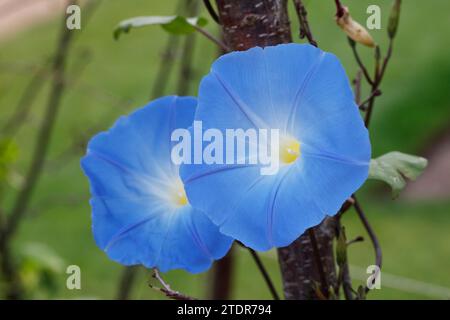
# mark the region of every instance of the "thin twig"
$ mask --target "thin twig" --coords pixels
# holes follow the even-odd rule
[[[357,62],[359,67],[362,71],[367,82],[371,85],[375,84],[374,83],[374,82],[369,74],[369,73],[362,60],[357,49],[355,41],[349,38],[348,39],[349,43],[356,61]]]
[[[365,127],[368,128],[370,123],[371,117],[372,114],[375,101],[374,97],[372,97],[369,101],[366,109],[366,113],[364,121]],[[372,91],[376,90],[377,85],[373,85],[371,89],[372,89]]]
[[[375,49],[375,58],[374,79],[374,83],[371,84],[371,96],[367,102],[368,105],[366,111],[366,116],[364,122],[365,122],[365,126],[368,127],[370,122],[371,117],[376,96],[378,96],[379,89],[378,88],[382,80],[381,75],[380,63],[381,55],[379,46],[378,45]]]
[[[354,300],[352,286],[351,280],[349,266],[347,262],[343,267],[342,270],[342,283],[344,295],[346,300]]]
[[[338,17],[342,17],[342,15],[343,15],[345,11],[344,7],[340,1],[341,0],[335,0],[336,8],[337,8],[336,15]]]
[[[346,300],[352,300],[354,299],[352,291],[353,291],[348,262],[347,253],[348,243],[345,243],[345,259],[338,260],[338,265],[339,269],[338,276],[338,280],[335,291],[337,296],[339,297],[339,289],[342,284],[344,295]],[[337,236],[339,242],[339,237],[343,236],[344,241],[345,239],[345,234],[344,227],[341,226],[340,218],[336,218],[336,222]]]
[[[382,94],[381,90],[377,89],[374,90],[376,91],[372,91],[369,97],[364,100],[364,101],[359,104],[359,108],[363,110],[365,109],[365,105],[371,101],[374,97],[377,97],[381,95]]]
[[[302,40],[305,36],[306,37],[309,43],[314,46],[317,47],[318,45],[312,34],[309,24],[307,16],[307,11],[302,1],[303,0],[294,0],[294,2],[300,26],[300,37]]]
[[[196,25],[192,25],[195,29],[197,31],[213,42],[221,48],[226,52],[227,52],[231,51],[229,47],[223,42],[215,37],[207,31],[207,30]]]
[[[213,19],[217,24],[221,24],[220,19],[218,15],[211,4],[209,0],[203,0],[205,6],[208,12]]]
[[[116,299],[119,300],[128,300],[130,297],[133,286],[134,281],[136,277],[139,266],[130,266],[123,269],[121,277],[120,276],[119,290],[117,290],[117,295]]]
[[[251,254],[258,268],[266,282],[271,292],[274,299],[274,300],[278,300],[280,299],[278,293],[277,293],[274,285],[269,275],[269,274],[262,263],[257,252],[241,243],[240,241],[235,241],[237,244],[243,248],[248,250]]]
[[[366,216],[355,196],[353,196],[354,200],[355,200],[354,207],[369,236],[373,245],[375,253],[375,263],[378,267],[380,270],[382,266],[382,253],[380,245],[377,237]],[[366,293],[370,289],[366,287]],[[375,280],[378,276],[379,275],[375,275]]]
[[[328,296],[328,289],[329,289],[327,280],[324,269],[322,263],[316,238],[315,233],[313,228],[308,228],[308,232],[312,246],[314,259],[318,269],[322,288],[322,292],[327,296]]]
[[[362,71],[363,70],[359,69],[355,76],[354,80],[353,80],[355,95],[355,101],[357,105],[360,105],[361,97],[361,87],[362,83],[361,82],[362,75]]]
[[[257,253],[252,249],[247,247],[259,269],[271,293],[274,300],[280,300],[280,298],[270,277],[262,262]]]
[[[374,76],[374,81],[375,83],[379,83],[380,81],[380,67],[381,53],[379,45],[378,44],[375,48],[375,57]]]
[[[392,56],[393,48],[393,41],[392,37],[389,41],[389,45],[387,53],[383,61],[383,63],[380,67],[380,52],[376,53],[376,58],[375,77],[376,81],[372,84],[371,91],[375,93],[378,89],[382,81],[386,71],[389,62]],[[367,110],[364,122],[366,127],[368,128],[370,123],[375,101],[376,96],[375,94],[368,102]]]
[[[348,211],[354,203],[354,202],[353,198],[348,198],[341,207],[337,214],[336,215],[337,218],[340,219],[344,213]]]
[[[364,237],[360,236],[355,237],[354,239],[350,240],[347,242],[347,246],[348,246],[355,243],[362,242],[364,241]]]
[[[383,79],[387,66],[392,56],[393,48],[393,40],[394,39],[390,38],[389,43],[388,50],[383,62],[383,64],[381,68],[380,77],[380,81]]]
[[[154,268],[153,271],[153,278],[155,278],[162,286],[161,288],[153,286],[152,284],[149,284],[151,288],[152,288],[163,293],[169,298],[176,300],[197,300],[197,299],[186,295],[179,292],[171,289],[169,285],[163,279],[156,268]]]

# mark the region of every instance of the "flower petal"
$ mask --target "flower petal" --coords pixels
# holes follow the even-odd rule
[[[298,140],[300,155],[293,163],[281,167],[275,176],[261,176],[260,165],[241,165],[233,164],[213,165],[199,164],[181,165],[180,173],[190,202],[199,209],[205,212],[224,234],[230,235],[258,251],[288,245],[310,227],[317,225],[328,215],[334,215],[345,200],[360,187],[367,177],[370,157],[370,144],[368,134],[357,109],[347,76],[336,57],[309,45],[288,44],[227,54],[218,59],[200,85],[198,107],[194,120],[202,121],[203,129],[216,128],[224,134],[227,129],[245,129],[254,128],[281,129],[280,133]]]
[[[299,140],[302,146],[302,150],[306,152],[320,153],[344,160],[366,162],[370,162],[371,148],[367,130],[362,120],[351,89],[349,81],[342,66],[337,57],[330,53],[326,53],[305,87],[301,97],[293,106],[294,110],[287,130]]]
[[[149,199],[114,199],[92,198],[91,203],[93,210],[93,229],[96,241],[100,248],[104,250],[111,259],[125,265],[142,264],[148,268],[157,267],[160,271],[165,272],[174,269],[183,269],[193,273],[202,272],[209,268],[214,260],[223,257],[231,246],[231,239],[218,232],[218,228],[201,212],[189,206],[174,210],[163,206],[153,206]]]
[[[142,264],[148,267],[156,267],[163,271],[179,268],[192,272],[204,271],[211,265],[212,261],[225,255],[232,243],[232,239],[220,234],[217,227],[201,212],[188,205],[176,206],[169,202],[170,196],[166,192],[179,179],[178,168],[171,160],[171,134],[175,128],[187,128],[192,124],[197,99],[189,97],[180,98],[172,96],[158,99],[128,116],[120,118],[111,129],[94,137],[89,143],[87,155],[82,159],[82,167],[90,181],[92,197],[91,202],[94,237],[98,245],[112,259],[124,265]]]
[[[357,190],[358,190],[367,179],[369,170],[367,162],[357,161],[343,160],[339,158],[332,158],[304,153],[296,165],[296,175],[302,179],[310,193],[311,197],[320,208],[323,213],[327,215],[333,215],[338,212],[343,203]]]
[[[203,175],[194,179],[187,179],[191,170],[196,165],[182,165],[180,174],[185,184],[186,193],[191,203],[195,203],[195,207],[203,211],[207,208],[210,211],[206,214],[214,223],[220,226],[220,231],[225,234],[238,239],[245,244],[257,250],[268,250],[271,246],[267,237],[268,232],[267,223],[264,223],[264,212],[267,212],[267,203],[266,195],[270,192],[275,176],[261,176],[258,167],[234,166],[221,166],[226,170],[218,170],[211,174]]]
[[[318,62],[323,52],[315,47],[307,45],[297,45],[287,44],[263,48],[255,47],[243,52],[234,52],[220,57],[213,65],[210,73],[201,82],[199,92],[199,106],[196,119],[203,119],[205,127],[210,127],[208,120],[212,116],[219,121],[213,123],[215,128],[233,128],[236,122],[240,122],[240,128],[246,129],[250,127],[265,128],[284,128],[289,116],[289,111],[302,87]]]

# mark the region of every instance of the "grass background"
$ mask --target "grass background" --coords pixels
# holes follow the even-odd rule
[[[35,193],[26,219],[20,229],[14,247],[17,253],[29,242],[47,244],[66,264],[80,265],[82,273],[82,290],[66,290],[66,273],[56,274],[54,289],[48,295],[39,285],[30,297],[77,298],[112,298],[116,295],[117,281],[121,266],[109,260],[95,245],[91,234],[88,184],[79,167],[80,154],[61,159],[60,154],[82,134],[99,124],[99,130],[108,128],[118,116],[129,112],[148,101],[162,50],[168,36],[160,27],[152,27],[136,30],[114,42],[111,31],[120,20],[137,15],[171,15],[174,11],[175,1],[110,0],[102,2],[87,26],[79,32],[69,59],[69,75],[76,78],[64,97],[53,137],[47,165]],[[382,85],[383,95],[377,99],[371,131],[374,157],[392,150],[419,154],[428,148],[438,134],[449,126],[450,104],[449,80],[450,76],[450,48],[448,39],[450,2],[438,0],[424,1],[404,1],[400,27],[395,44],[394,55]],[[450,215],[450,200],[419,202],[400,200],[392,201],[386,189],[379,193],[379,183],[369,182],[360,192],[368,215],[380,239],[384,256],[384,272],[450,288]],[[0,44],[0,126],[13,110],[33,71],[31,67],[41,65],[53,52],[60,23],[59,18],[35,27]],[[341,59],[350,77],[356,73],[356,66],[346,39],[333,20],[334,4],[330,1],[307,1],[311,27],[322,49],[335,53]],[[233,298],[270,298],[260,275],[248,254],[237,248]],[[30,120],[16,137],[21,152],[15,168],[18,174],[23,174],[30,159],[35,134],[42,116],[48,94],[47,86],[34,102]],[[173,288],[198,297],[206,297],[209,274],[191,275],[181,271],[174,271],[165,276]],[[195,79],[190,85],[190,94],[196,95],[196,84],[207,71],[217,52],[215,46],[198,36],[194,62]],[[349,252],[350,264],[363,267],[373,263],[373,252],[369,241],[351,245]],[[390,288],[388,283],[382,283],[382,290],[372,291],[369,298],[386,299],[431,298],[424,293],[413,293]],[[161,298],[160,294],[148,288],[149,271],[142,270],[131,297],[139,299]],[[386,50],[386,26],[391,1],[378,1],[382,11],[382,29],[370,31],[382,49]],[[353,211],[346,213],[344,221],[349,238],[366,234]],[[365,21],[367,7],[372,1],[345,0],[357,21]],[[274,251],[263,255],[264,262],[281,291],[279,270]],[[15,191],[14,186],[5,191],[2,205],[9,210]],[[91,60],[80,76],[76,77],[80,63],[80,55],[87,52]],[[360,47],[361,54],[371,67],[372,50]],[[169,79],[167,94],[176,94],[174,76]],[[293,36],[297,34],[296,14],[291,10]],[[217,27],[211,21],[207,29],[216,33]],[[174,62],[178,67],[180,60],[178,56]]]

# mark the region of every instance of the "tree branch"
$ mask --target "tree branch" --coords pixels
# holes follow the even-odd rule
[[[211,34],[205,29],[196,25],[193,25],[194,29],[211,41],[221,48],[223,51],[227,52],[231,51],[229,47],[223,42]]]
[[[377,97],[381,95],[382,94],[381,90],[377,89],[375,89],[375,90],[371,92],[370,96],[364,100],[364,101],[359,104],[359,108],[362,110],[366,110],[366,109],[365,105],[371,101],[374,97]]]
[[[375,70],[377,82],[372,85],[372,92],[373,92],[377,91],[384,76],[389,62],[392,56],[393,48],[393,38],[391,38],[390,37],[388,50],[383,62],[382,66]],[[369,100],[368,104],[367,111],[365,119],[365,123],[366,127],[368,127],[370,123],[371,117],[373,110],[375,99],[376,96],[374,96]]]
[[[342,15],[343,15],[345,11],[344,7],[340,1],[341,0],[335,0],[336,8],[337,9],[336,14],[337,17],[342,17]]]
[[[355,96],[355,101],[357,105],[360,105],[361,97],[361,83],[362,71],[363,70],[359,69],[353,81]]]
[[[351,279],[349,269],[347,253],[348,243],[346,239],[344,227],[341,226],[340,218],[336,216],[337,240],[337,246],[336,244],[338,260],[337,261],[339,269],[338,276],[338,283],[335,290],[338,297],[339,297],[339,289],[342,284],[344,295],[346,300],[354,300]]]
[[[133,286],[134,281],[136,277],[138,270],[139,266],[128,266],[130,267],[125,267],[122,272],[119,283],[119,288],[117,291],[117,295],[116,299],[119,300],[128,300],[130,297]]]
[[[274,300],[280,300],[280,298],[270,277],[262,262],[257,253],[253,249],[249,248],[247,248],[252,256],[260,271],[271,293]]]
[[[380,245],[378,239],[367,218],[363,210],[360,205],[355,196],[353,196],[355,203],[354,202],[354,207],[369,236],[373,245],[375,253],[375,263],[381,270],[382,264],[382,253]],[[366,291],[367,293],[370,289],[366,287]],[[375,279],[379,276],[377,275],[376,274]]]
[[[389,43],[389,45],[387,53],[384,59],[380,74],[380,82],[383,78],[389,62],[392,56],[393,48],[393,40],[394,39],[390,38]]]
[[[280,300],[280,298],[270,277],[269,274],[265,268],[257,252],[251,248],[248,247],[239,241],[236,241],[237,244],[243,248],[249,251],[265,281],[271,293],[274,300]]]
[[[372,79],[360,56],[356,46],[356,42],[350,38],[348,38],[349,43],[356,61],[359,67],[362,71],[366,80],[370,85],[374,85],[374,81]]]
[[[302,0],[294,0],[294,2],[296,10],[300,25],[300,34],[299,36],[302,40],[305,36],[306,37],[309,43],[314,46],[317,47],[318,45],[312,34],[307,17],[307,11],[303,4]]]
[[[153,289],[154,289],[163,293],[169,298],[176,300],[198,300],[194,298],[181,293],[177,291],[171,289],[169,285],[163,279],[156,268],[154,268],[152,277],[156,279],[162,286],[161,288],[153,286],[153,285],[149,283],[149,286]]]
[[[217,24],[221,24],[220,21],[219,17],[211,4],[209,0],[203,0],[205,6],[208,12],[213,19]]]

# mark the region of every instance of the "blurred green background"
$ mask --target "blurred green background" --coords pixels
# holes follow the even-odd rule
[[[88,183],[80,169],[79,160],[83,153],[83,139],[109,127],[117,117],[131,111],[147,102],[156,79],[156,71],[161,61],[161,54],[169,36],[158,26],[134,30],[117,41],[113,41],[112,32],[118,21],[138,15],[172,15],[175,11],[176,1],[103,0],[85,26],[82,13],[82,26],[68,58],[69,85],[61,106],[44,172],[33,196],[31,204],[14,243],[14,254],[22,261],[23,275],[27,282],[30,298],[112,298],[116,296],[121,266],[111,261],[96,247],[91,233]],[[380,239],[384,261],[381,290],[373,290],[368,297],[372,299],[409,299],[450,298],[450,190],[443,190],[438,196],[427,191],[443,184],[435,179],[449,179],[450,140],[445,138],[450,131],[450,46],[448,32],[450,28],[450,2],[439,0],[419,1],[403,1],[399,30],[395,43],[394,54],[381,88],[383,95],[377,99],[371,131],[374,157],[392,150],[430,156],[430,169],[441,172],[423,183],[419,180],[410,194],[393,201],[386,185],[369,181],[359,193],[367,214]],[[8,36],[0,40],[0,127],[8,120],[35,71],[53,54],[63,10],[47,20],[17,33],[9,29]],[[36,134],[47,101],[50,81],[46,81],[45,87],[36,98],[26,122],[14,137],[18,150],[18,157],[2,191],[1,206],[8,213],[29,162]],[[351,79],[358,69],[345,36],[334,22],[335,7],[333,0],[311,1],[306,2],[312,30],[322,49],[335,53],[341,59]],[[271,298],[269,293],[249,254],[236,247],[232,298]],[[165,276],[173,288],[195,297],[206,297],[211,277],[208,273],[197,275],[176,271]],[[194,78],[189,85],[189,94],[196,95],[197,83],[207,72],[218,51],[215,45],[197,35],[193,64]],[[355,285],[365,278],[364,269],[373,263],[374,255],[370,242],[366,240],[349,247],[349,257]],[[149,271],[141,269],[132,293],[132,299],[164,298],[161,294],[148,288]],[[386,29],[391,0],[377,1],[382,10],[382,29],[370,31],[385,53],[387,48]],[[66,265],[80,265],[82,278],[82,290],[66,290]],[[349,239],[361,235],[368,238],[354,211],[349,211],[343,220]],[[367,19],[366,8],[374,1],[358,0],[345,0],[354,18],[363,23]],[[275,251],[262,254],[263,260],[281,292],[280,274]],[[164,94],[176,94],[177,73],[175,69]],[[360,47],[360,52],[372,71],[373,50]],[[293,35],[298,43],[298,25],[295,12],[290,10]],[[217,34],[218,28],[203,8],[201,14],[210,19],[207,30]],[[29,253],[38,250],[45,258],[40,261]],[[177,55],[172,63],[179,67],[182,57]],[[43,275],[42,270],[49,270],[49,276]]]

